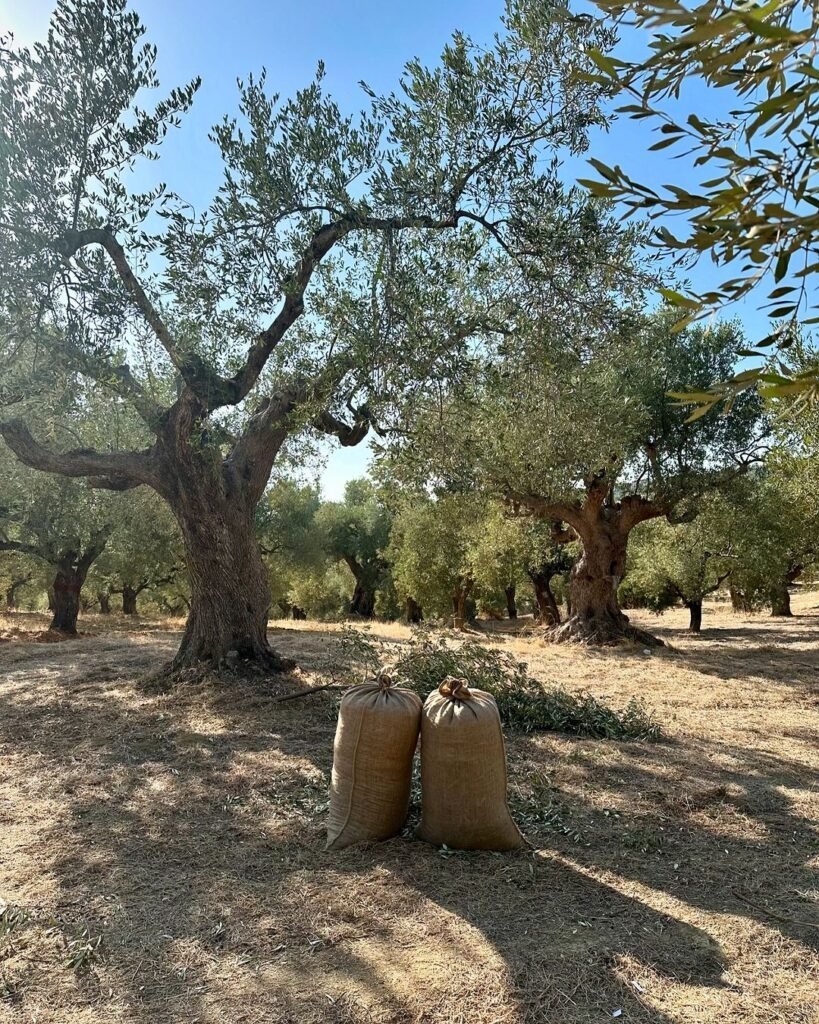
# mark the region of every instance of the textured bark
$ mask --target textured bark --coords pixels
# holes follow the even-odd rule
[[[53,616],[50,629],[66,633],[70,635],[76,635],[76,625],[82,602],[82,589],[93,562],[102,554],[112,531],[110,526],[105,526],[96,532],[90,539],[84,551],[64,550],[58,555],[52,551],[48,558],[57,570],[51,590],[54,599]],[[40,557],[47,557],[42,553]]]
[[[411,597],[407,597],[405,605],[405,618],[408,624],[417,624],[423,621],[423,612],[421,606]]]
[[[505,588],[505,593],[508,618],[511,620],[517,620],[516,589],[515,584],[511,584]]]
[[[266,635],[270,598],[267,576],[257,541],[251,512],[239,502],[221,501],[212,492],[200,501],[189,500],[176,514],[182,531],[191,589],[191,607],[181,645],[172,666],[176,669],[190,666],[198,662],[221,664],[227,657],[262,661],[272,666],[277,662],[268,644]]]
[[[100,614],[105,615],[111,615],[110,594],[106,591],[98,591],[97,598],[100,608]]]
[[[630,628],[628,617],[620,610],[617,598],[617,589],[625,568],[626,538],[617,530],[609,530],[601,524],[597,530],[587,529],[583,538],[583,553],[571,572],[569,585],[572,599],[572,613],[565,623],[552,633],[554,639],[579,639],[605,644],[629,636]]]
[[[54,591],[53,586],[48,589],[47,594],[47,608],[49,612],[54,612],[56,607],[56,599]]]
[[[124,615],[131,616],[135,616],[138,614],[137,605],[138,590],[127,584],[123,584],[122,591],[122,611]]]
[[[586,501],[577,514],[572,515],[571,525],[582,541],[582,555],[572,569],[569,581],[570,612],[566,621],[551,630],[550,638],[556,642],[573,641],[602,645],[631,640],[646,646],[661,646],[663,642],[646,631],[632,625],[619,606],[617,592],[625,571],[628,538],[632,529],[640,521],[662,514],[660,507],[642,499],[624,499],[622,503],[612,504],[594,485],[589,488]]]
[[[57,572],[53,585],[53,589],[55,600],[54,614],[49,628],[58,631],[71,635],[76,635],[77,621],[80,609],[80,595],[85,576],[67,566]]]
[[[701,633],[702,623],[702,619],[703,603],[701,599],[696,599],[685,602],[685,606],[690,612],[689,632],[696,634]]]
[[[603,471],[585,480],[585,492],[582,500],[556,501],[531,493],[507,492],[511,500],[530,509],[535,515],[553,521],[553,539],[561,545],[579,537],[584,551],[571,571],[568,596],[569,616],[566,621],[550,630],[548,637],[557,642],[575,640],[595,644],[609,644],[628,639],[647,645],[662,645],[662,641],[631,624],[618,605],[617,590],[624,573],[628,539],[632,529],[641,522],[668,514],[673,506],[662,500],[651,500],[636,494],[628,495],[618,500],[615,496],[615,482]],[[563,529],[564,522],[572,529]]]
[[[559,607],[551,589],[551,581],[552,573],[548,571],[540,571],[538,572],[530,572],[530,577],[532,581],[537,608],[537,616],[540,623],[551,627],[559,624],[561,620]]]
[[[777,617],[792,617],[792,613],[790,599],[790,595],[787,584],[784,580],[771,590],[770,598],[771,610],[771,615]]]

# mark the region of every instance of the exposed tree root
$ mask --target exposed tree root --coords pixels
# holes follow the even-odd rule
[[[156,672],[142,679],[140,686],[147,692],[169,692],[182,687],[199,684],[209,677],[227,686],[238,678],[259,680],[292,672],[297,667],[295,661],[283,657],[269,647],[250,657],[240,657],[237,652],[231,652],[219,661],[204,659],[189,662],[179,656]]]
[[[649,647],[665,646],[664,642],[647,631],[633,625],[629,621],[624,614],[618,621],[608,617],[584,619],[574,615],[559,625],[547,629],[545,636],[551,643],[575,643],[593,646],[614,646],[627,642]]]

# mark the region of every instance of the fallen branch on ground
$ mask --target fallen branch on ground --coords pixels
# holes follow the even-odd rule
[[[739,899],[758,911],[764,913],[770,917],[783,923],[805,927],[815,928],[819,928],[819,922],[813,922],[778,914],[761,905],[756,903],[741,893],[737,890],[732,890],[732,893]]]
[[[331,690],[343,690],[349,688],[345,686],[337,684],[328,684],[317,687],[314,687],[306,690],[298,691],[274,698],[273,703],[286,701],[308,696],[319,692]]]

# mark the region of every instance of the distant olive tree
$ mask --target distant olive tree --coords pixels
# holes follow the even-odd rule
[[[701,633],[704,599],[719,590],[727,581],[735,567],[735,546],[732,538],[731,521],[734,510],[732,504],[719,496],[713,496],[701,503],[699,513],[692,522],[673,525],[662,519],[648,522],[636,529],[630,545],[625,581],[622,585],[630,599],[659,612],[680,602],[689,611],[689,632],[697,634]]]
[[[50,581],[52,620],[49,628],[72,635],[76,634],[82,591],[91,567],[104,551],[113,531],[110,503],[106,497],[98,495],[72,480],[62,479],[55,484],[48,479],[11,464],[7,456],[0,463],[0,551],[23,555],[49,567],[52,575]]]
[[[391,521],[390,513],[379,497],[373,484],[365,479],[348,481],[342,502],[325,502],[317,512],[316,524],[323,533],[326,550],[331,558],[342,561],[348,568],[354,580],[354,589],[349,608],[349,614],[371,619],[375,613],[377,592],[388,583],[389,565],[385,557],[385,550],[389,541]]]
[[[686,411],[669,403],[667,391],[687,381],[704,389],[731,372],[740,338],[736,324],[720,323],[706,330],[697,324],[675,333],[674,314],[666,309],[650,316],[624,310],[618,329],[580,331],[567,337],[561,317],[526,322],[477,368],[471,381],[452,391],[436,413],[412,414],[410,440],[396,443],[396,458],[417,466],[417,474],[430,480],[460,480],[460,489],[475,488],[504,499],[519,512],[526,512],[548,524],[553,539],[580,545],[569,579],[570,615],[551,632],[552,639],[610,643],[629,637],[645,644],[658,641],[628,621],[618,604],[617,594],[625,569],[631,531],[646,520],[694,515],[697,498],[721,487],[756,464],[764,453],[767,426],[757,394],[740,395],[729,415],[702,417],[690,423]]]

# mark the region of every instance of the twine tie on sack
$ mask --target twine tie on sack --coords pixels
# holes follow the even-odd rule
[[[438,691],[440,695],[451,700],[466,700],[471,699],[472,694],[465,679],[452,676],[447,676],[438,687]]]

